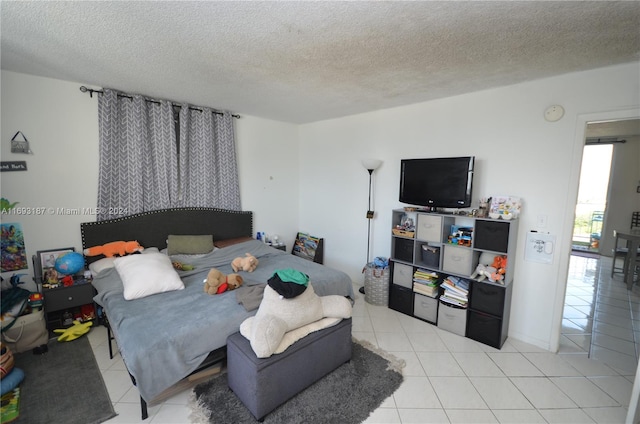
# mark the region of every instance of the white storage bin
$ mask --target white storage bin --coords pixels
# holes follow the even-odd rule
[[[438,299],[416,293],[414,293],[414,316],[425,320],[433,323],[437,323],[438,313]]]
[[[417,230],[416,239],[424,241],[441,242],[442,234],[442,216],[435,216],[424,214],[419,214],[417,220],[417,224],[416,228]]]
[[[406,288],[412,289],[413,277],[413,267],[409,265],[401,264],[396,262],[394,264],[393,279],[393,283]]]
[[[439,306],[437,326],[442,329],[464,337],[466,332],[467,309],[462,308],[458,308],[441,301]]]
[[[443,271],[461,275],[472,275],[473,255],[474,257],[472,248],[454,245],[444,245],[443,263],[442,267]]]

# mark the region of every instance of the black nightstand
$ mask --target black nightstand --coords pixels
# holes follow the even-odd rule
[[[73,314],[73,311],[80,308],[81,306],[90,304],[93,308],[93,313],[95,318],[95,306],[93,300],[95,295],[95,291],[93,287],[90,283],[75,284],[67,287],[47,288],[43,288],[44,308],[47,323],[47,327],[50,331],[56,328],[63,327],[63,313],[68,310]]]
[[[286,252],[286,244],[280,244],[278,245],[269,245],[272,247],[276,249],[281,250]]]

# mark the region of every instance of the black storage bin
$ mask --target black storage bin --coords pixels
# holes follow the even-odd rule
[[[414,295],[412,289],[410,289],[396,285],[397,284],[391,284],[390,292],[389,297],[389,308],[408,315],[413,316],[414,299],[413,298]]]
[[[507,288],[504,286],[499,286],[482,282],[473,281],[471,287],[470,304],[470,308],[479,311],[499,317],[503,316],[505,301],[505,297]]]
[[[394,252],[393,259],[395,259],[406,262],[411,263],[413,262],[413,252],[414,240],[412,239],[394,238]]]
[[[440,247],[429,246],[428,244],[422,244],[421,248],[421,252],[422,260],[425,266],[436,268],[440,267],[439,266],[440,252]]]
[[[473,310],[468,310],[467,321],[466,337],[499,349],[501,348],[503,343],[506,338],[506,333],[503,338],[502,331],[502,320],[498,318]]]
[[[474,248],[506,253],[508,247],[510,223],[506,222],[483,220],[477,220],[476,222],[474,234]]]

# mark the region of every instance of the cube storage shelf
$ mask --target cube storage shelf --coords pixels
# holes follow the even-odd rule
[[[389,308],[431,323],[443,329],[500,349],[507,337],[508,332],[518,227],[518,219],[502,220],[417,211],[412,213],[399,208],[392,211],[392,229],[410,217],[415,224],[414,238],[392,233],[391,254],[391,276],[389,300]],[[461,308],[438,300],[444,289],[440,288],[438,297],[433,298],[413,291],[413,274],[417,268],[437,272],[440,283],[450,275],[470,281],[467,308]],[[485,252],[492,255],[507,255],[506,271],[502,283],[493,283],[487,280],[479,281],[471,277],[479,263],[481,255]],[[461,235],[459,244],[450,243],[449,237],[455,229]]]

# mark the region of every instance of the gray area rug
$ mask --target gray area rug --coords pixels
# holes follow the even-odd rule
[[[15,355],[15,366],[22,369],[26,376],[21,384],[20,413],[17,423],[40,424],[91,424],[102,423],[116,415],[87,337],[84,336],[71,342],[58,342],[55,338],[48,342],[48,353],[36,355],[29,351]]]
[[[266,416],[262,422],[269,424],[293,423],[318,424],[334,423],[339,424],[362,423],[388,397],[399,387],[403,380],[401,369],[404,363],[365,342],[369,349],[354,341],[351,361],[343,365],[285,403]],[[225,373],[193,388],[190,402],[192,413],[190,418],[193,423],[232,423],[241,424],[258,422],[228,387]]]

